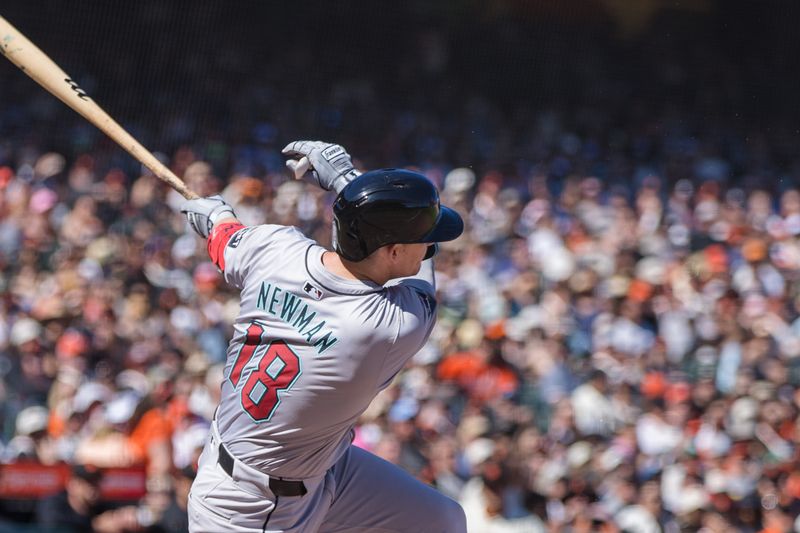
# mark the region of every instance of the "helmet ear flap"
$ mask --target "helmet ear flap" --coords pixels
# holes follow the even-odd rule
[[[430,259],[436,255],[438,251],[438,246],[437,242],[432,244],[428,245],[425,256],[424,256],[423,260],[427,260]]]
[[[335,249],[338,254],[348,260],[357,262],[362,260],[369,255],[366,250],[366,244],[361,236],[358,226],[358,219],[354,218],[349,220],[345,220],[339,217],[335,217],[334,222],[336,229],[336,236]]]
[[[346,232],[349,240],[353,245],[357,247],[357,250],[352,250],[350,254],[353,254],[354,259],[359,261],[363,259],[368,255],[365,251],[366,245],[358,227],[358,218],[356,217],[350,221]]]

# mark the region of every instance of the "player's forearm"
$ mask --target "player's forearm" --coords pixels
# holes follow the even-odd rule
[[[240,224],[244,225],[235,217],[226,217],[226,218],[216,221],[212,229],[212,235],[214,234],[213,233],[216,229],[224,224]]]

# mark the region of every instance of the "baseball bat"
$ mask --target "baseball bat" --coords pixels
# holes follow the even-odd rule
[[[300,180],[307,171],[311,168],[311,164],[308,158],[305,156],[298,160],[297,164],[294,169],[294,175],[295,179]]]
[[[102,131],[151,171],[157,177],[171,186],[187,199],[199,198],[197,194],[189,189],[184,182],[157,159],[112,118],[82,90],[76,82],[69,76],[52,60],[4,18],[0,15],[0,52],[35,81]]]

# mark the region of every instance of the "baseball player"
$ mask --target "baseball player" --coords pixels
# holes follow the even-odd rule
[[[437,190],[423,175],[405,170],[385,169],[359,174],[342,146],[316,141],[297,141],[284,148],[288,167],[300,174],[297,159],[308,158],[312,169],[303,176],[324,189],[338,192],[333,208],[336,233],[335,252],[327,250],[292,227],[276,225],[244,226],[237,220],[231,207],[219,196],[186,201],[181,208],[195,231],[208,240],[208,253],[228,282],[241,290],[241,307],[227,355],[222,395],[189,497],[190,531],[195,532],[466,532],[465,516],[458,504],[399,468],[351,444],[354,424],[379,391],[385,388],[430,336],[436,312],[432,260],[436,242],[456,239],[464,228],[458,213],[440,205]]]

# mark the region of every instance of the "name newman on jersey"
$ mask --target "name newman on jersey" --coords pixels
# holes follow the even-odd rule
[[[321,333],[326,322],[322,320],[309,327],[316,316],[316,312],[310,310],[309,305],[303,302],[298,296],[275,285],[262,280],[256,306],[260,309],[289,324],[301,334],[305,336],[307,341],[316,348],[318,353],[322,353],[337,342],[337,338],[333,337],[331,329]],[[279,297],[282,291],[283,297]]]

